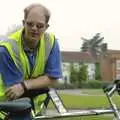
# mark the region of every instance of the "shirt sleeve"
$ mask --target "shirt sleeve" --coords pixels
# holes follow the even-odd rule
[[[0,74],[1,74],[4,81],[6,87],[10,86],[17,83],[21,82],[23,79],[22,80],[23,76],[22,73],[19,71],[13,61],[6,48],[2,46],[0,46]]]
[[[46,64],[45,70],[45,74],[47,74],[47,75],[55,78],[58,79],[62,77],[61,66],[61,55],[58,42],[59,41],[55,40],[54,45],[52,49],[48,58],[48,60]]]

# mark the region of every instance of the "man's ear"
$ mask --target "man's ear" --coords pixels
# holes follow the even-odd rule
[[[48,29],[49,25],[48,23],[46,26],[46,29]]]
[[[24,27],[25,24],[25,20],[22,21]]]

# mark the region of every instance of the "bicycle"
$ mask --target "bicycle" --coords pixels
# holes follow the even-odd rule
[[[120,92],[119,86],[120,82],[120,80],[116,80],[113,85],[109,85],[109,86],[103,88],[104,92],[106,95],[110,105],[111,109],[98,109],[84,110],[80,110],[74,111],[76,112],[66,110],[66,109],[60,97],[57,92],[54,88],[50,88],[48,92],[47,90],[48,97],[49,99],[42,104],[42,111],[45,111],[47,109],[47,105],[48,105],[50,99],[51,99],[56,108],[58,112],[58,114],[54,114],[50,115],[42,114],[41,113],[36,115],[33,109],[32,108],[32,104],[30,98],[22,98],[12,101],[8,101],[0,103],[0,111],[4,113],[3,114],[7,115],[7,114],[15,112],[19,112],[21,111],[23,112],[28,110],[31,111],[32,116],[32,120],[37,120],[50,119],[57,118],[74,117],[87,116],[94,115],[107,114],[111,114],[113,113],[115,117],[114,120],[120,120],[120,116],[119,111],[115,103],[113,102],[112,97],[114,95],[115,91]]]

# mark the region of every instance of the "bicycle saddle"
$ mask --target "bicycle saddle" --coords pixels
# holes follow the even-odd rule
[[[0,111],[9,112],[19,112],[23,111],[30,110],[32,106],[31,104],[31,100],[28,98],[21,98],[13,101],[9,101],[1,102],[0,105]]]

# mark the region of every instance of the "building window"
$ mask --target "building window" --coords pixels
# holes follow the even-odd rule
[[[116,69],[119,70],[120,70],[120,60],[116,60]]]
[[[120,74],[117,74],[116,77],[116,79],[120,79]]]
[[[91,71],[95,71],[95,65],[93,64],[91,64]]]

